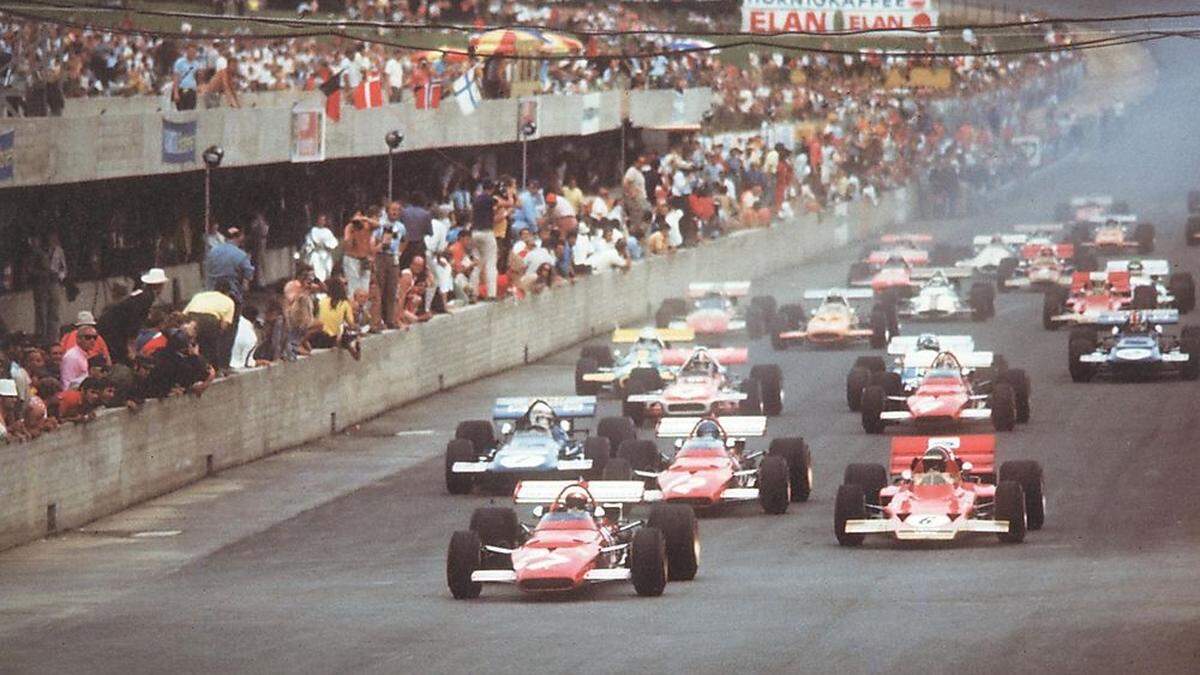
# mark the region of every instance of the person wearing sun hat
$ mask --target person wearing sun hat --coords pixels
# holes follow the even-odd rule
[[[109,347],[112,362],[132,366],[132,357],[130,346],[145,322],[151,308],[155,303],[158,295],[169,280],[162,268],[152,268],[140,276],[141,288],[132,292],[125,298],[109,307],[102,313],[97,322],[97,329]]]
[[[77,315],[74,325],[74,329],[64,334],[59,343],[64,354],[76,345],[79,329],[84,326],[96,327],[96,320],[92,312],[87,310],[81,310]],[[102,354],[111,364],[111,355],[107,344],[102,337],[97,337],[92,344],[86,347],[84,351],[88,358]]]

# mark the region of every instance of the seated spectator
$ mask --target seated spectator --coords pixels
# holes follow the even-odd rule
[[[59,380],[61,373],[61,364],[66,350],[59,344],[55,343],[50,345],[46,351],[47,358],[46,367],[47,375]]]
[[[610,247],[606,247],[599,253],[593,256],[589,261],[594,274],[605,274],[613,270],[627,271],[631,266],[631,260],[628,254],[626,242],[622,239],[617,241]]]
[[[164,398],[188,392],[200,396],[215,379],[216,372],[202,357],[195,337],[189,335],[186,330],[178,329],[169,333],[166,346],[154,354],[152,367],[145,380],[145,395],[149,398]]]
[[[316,318],[314,294],[323,290],[322,282],[316,278],[314,270],[306,265],[302,264],[297,266],[296,275],[285,284],[283,291],[283,308],[288,334],[288,345],[287,352],[302,356],[310,353],[311,347],[308,337],[321,328]]]
[[[354,320],[352,304],[346,294],[346,286],[343,280],[335,274],[327,283],[328,293],[318,301],[317,318],[321,329],[311,334],[309,340],[313,347],[327,349],[340,346],[350,352],[351,356],[357,360],[362,356],[357,331],[358,324]]]
[[[229,367],[233,370],[242,370],[252,368],[261,365],[255,360],[254,356],[259,344],[258,335],[255,324],[258,317],[258,309],[253,306],[247,306],[243,311],[243,315],[238,318],[238,326],[233,346]]]
[[[258,327],[259,339],[259,346],[254,356],[258,361],[266,363],[283,360],[294,360],[296,354],[289,352],[288,330],[284,317],[282,304],[279,299],[273,298],[266,303],[265,318]]]
[[[59,397],[58,412],[59,419],[63,421],[85,422],[94,419],[96,409],[102,405],[102,397],[108,384],[104,379],[89,377],[82,381],[79,388],[63,392]]]

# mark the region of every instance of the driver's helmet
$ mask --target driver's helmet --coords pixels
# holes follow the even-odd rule
[[[530,427],[548,430],[552,427],[554,419],[552,411],[546,409],[539,406],[529,412]]]
[[[700,438],[704,438],[719,439],[721,435],[721,430],[719,425],[715,420],[705,419],[698,423],[695,430],[695,437]]]
[[[1145,330],[1146,324],[1145,318],[1141,311],[1131,311],[1128,318],[1128,326],[1130,331],[1135,332],[1141,332]]]
[[[1001,235],[993,235],[991,238],[991,244],[1003,244],[1003,239]]]
[[[940,349],[939,341],[936,335],[927,333],[919,336],[917,342],[917,350],[931,350],[936,351]]]
[[[692,358],[689,365],[690,370],[697,371],[705,371],[709,369],[711,362],[709,356],[703,352],[697,352]]]
[[[930,284],[937,286],[944,286],[949,284],[949,281],[944,272],[940,270],[936,270],[932,275],[930,279]]]
[[[1127,266],[1127,270],[1130,275],[1137,275],[1141,274],[1144,268],[1143,263],[1139,260],[1131,260]]]
[[[586,490],[578,485],[565,491],[560,498],[559,503],[562,509],[569,510],[587,510],[590,502],[590,497]]]
[[[1118,225],[1117,220],[1111,218],[1107,220],[1105,224],[1109,227],[1113,227]]]
[[[1038,253],[1042,257],[1054,257],[1054,251],[1051,247],[1047,246],[1043,246]]]
[[[940,446],[929,447],[920,459],[921,465],[924,472],[947,472],[953,468],[954,460],[953,453],[947,448]]]

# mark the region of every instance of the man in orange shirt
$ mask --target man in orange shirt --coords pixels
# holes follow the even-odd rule
[[[91,311],[83,310],[78,313],[75,324],[75,329],[63,335],[60,341],[63,354],[76,345],[79,328],[83,326],[90,326],[95,327],[97,323]],[[88,358],[102,354],[110,364],[112,362],[108,347],[103,338],[98,335],[96,339],[92,344],[84,346],[84,352]]]

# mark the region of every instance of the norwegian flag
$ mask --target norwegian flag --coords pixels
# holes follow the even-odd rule
[[[363,79],[360,83],[353,91],[353,104],[356,109],[365,109],[369,108],[382,107],[384,103],[383,98],[381,78],[377,74],[373,74]]]
[[[442,82],[438,79],[430,78],[422,84],[417,84],[414,88],[414,92],[415,104],[417,109],[436,109],[439,107],[442,94]]]

